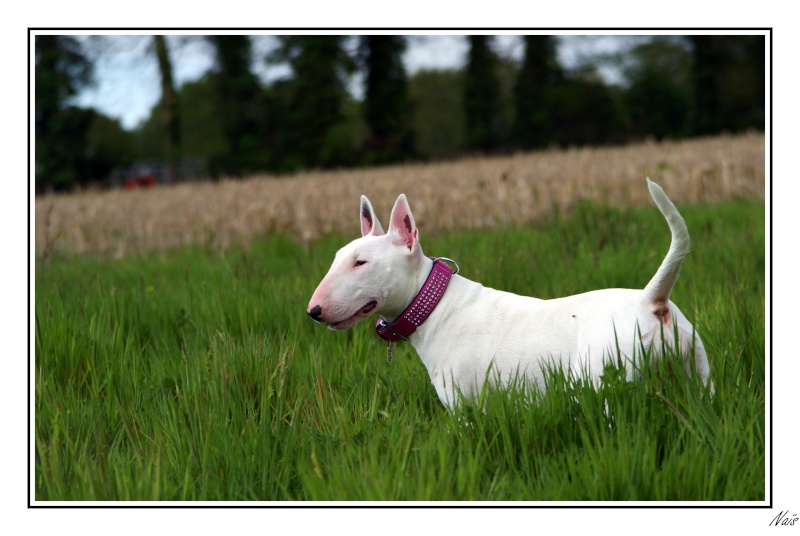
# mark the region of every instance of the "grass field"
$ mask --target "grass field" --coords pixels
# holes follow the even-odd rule
[[[684,374],[670,375],[665,367],[647,372],[641,382],[625,383],[610,369],[607,383],[598,392],[573,379],[554,374],[547,393],[521,405],[519,393],[491,392],[485,414],[468,405],[451,414],[441,406],[424,368],[410,345],[396,345],[396,361],[387,364],[384,345],[365,323],[339,334],[312,323],[304,313],[308,300],[339,247],[356,236],[355,197],[348,234],[303,242],[278,234],[251,240],[244,246],[221,249],[207,243],[111,261],[54,250],[35,269],[35,500],[84,500],[435,501],[585,501],[760,501],[765,499],[765,218],[763,201],[734,200],[713,204],[679,204],[694,242],[672,297],[698,329],[708,353],[717,394],[712,398]],[[456,258],[465,277],[512,292],[549,298],[605,287],[644,287],[670,245],[667,226],[655,206],[631,209],[581,203],[568,215],[553,212],[534,226],[502,225],[493,229],[443,230],[420,236],[425,253]]]

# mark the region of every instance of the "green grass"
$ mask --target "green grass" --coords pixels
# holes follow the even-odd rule
[[[35,500],[206,500],[370,500],[482,500],[760,501],[765,499],[765,357],[764,204],[737,201],[715,206],[680,206],[695,244],[672,296],[699,331],[709,355],[716,393],[712,398],[690,377],[669,374],[669,362],[645,371],[643,380],[626,384],[613,369],[600,391],[556,372],[545,395],[508,391],[486,393],[486,412],[468,404],[452,414],[443,408],[417,355],[408,344],[397,344],[395,362],[386,363],[386,347],[367,322],[337,334],[311,322],[303,311],[338,247],[353,237],[333,237],[306,247],[276,236],[221,256],[197,247],[151,258],[110,261],[60,257],[35,267]],[[656,209],[620,211],[588,205],[540,227],[474,231],[422,237],[425,253],[456,258],[464,276],[494,287],[545,299],[605,287],[643,287],[661,262],[670,242],[667,226]]]

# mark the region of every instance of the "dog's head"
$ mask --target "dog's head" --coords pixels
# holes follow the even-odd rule
[[[362,236],[342,248],[336,253],[332,266],[315,291],[309,303],[307,312],[315,321],[326,324],[330,329],[341,330],[349,328],[374,312],[389,318],[397,317],[413,298],[421,283],[418,275],[424,257],[418,239],[418,231],[405,195],[400,194],[391,213],[389,229],[385,234],[368,198],[361,196],[360,221]]]

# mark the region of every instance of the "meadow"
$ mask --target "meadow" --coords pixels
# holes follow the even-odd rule
[[[213,239],[144,248],[144,234],[121,254],[111,246],[79,252],[67,229],[39,243],[35,279],[35,470],[32,485],[38,501],[762,501],[765,497],[765,215],[762,178],[718,173],[710,184],[746,184],[755,194],[683,203],[674,178],[661,182],[686,220],[694,245],[671,297],[698,329],[707,350],[716,391],[713,397],[694,378],[671,372],[678,355],[643,371],[643,379],[628,384],[612,366],[599,390],[554,370],[546,393],[485,392],[486,410],[466,403],[454,413],[444,410],[417,355],[408,344],[396,344],[394,363],[386,362],[386,346],[366,322],[337,334],[313,323],[304,313],[308,300],[339,247],[358,235],[357,196],[352,196],[346,223],[302,239],[287,226],[222,247]],[[655,206],[617,203],[598,195],[598,201],[575,200],[566,211],[554,205],[533,221],[511,221],[498,212],[488,225],[467,224],[452,228],[442,219],[427,223],[432,207],[415,212],[425,253],[456,258],[465,277],[516,293],[550,298],[606,287],[644,287],[670,246],[668,228]],[[644,200],[646,189],[643,175],[627,187]],[[388,198],[377,198],[379,218],[388,219]],[[91,206],[90,201],[65,198],[63,205]],[[50,208],[50,233],[60,209]],[[44,198],[42,218],[55,201]],[[479,212],[462,207],[460,212],[476,218]],[[95,235],[114,231],[96,226]]]

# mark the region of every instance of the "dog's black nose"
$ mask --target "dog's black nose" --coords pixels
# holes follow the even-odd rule
[[[320,305],[315,305],[311,310],[307,311],[307,314],[313,319],[318,322],[320,321],[318,316],[320,316],[322,311]]]

